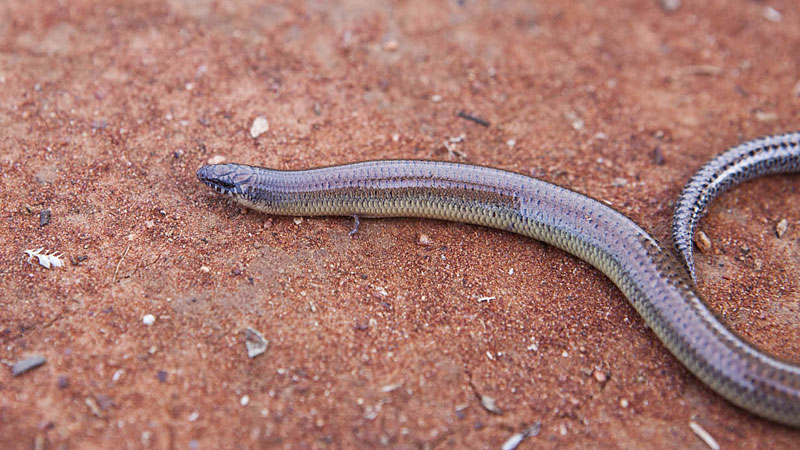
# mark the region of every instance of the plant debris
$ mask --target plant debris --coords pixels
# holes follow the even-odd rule
[[[39,265],[48,269],[59,267],[63,267],[64,263],[63,258],[63,253],[56,251],[52,252],[44,251],[43,247],[37,249],[25,250],[24,253],[28,255],[27,263],[32,264],[32,259],[37,258]]]

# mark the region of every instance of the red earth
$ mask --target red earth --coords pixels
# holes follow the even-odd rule
[[[324,1],[274,2],[187,0],[120,2],[0,1],[0,217],[0,360],[0,437],[3,448],[452,448],[498,448],[516,433],[540,424],[519,448],[614,447],[707,448],[690,423],[703,428],[724,448],[797,448],[800,433],[737,409],[704,386],[673,358],[609,280],[585,263],[553,247],[504,232],[465,225],[415,219],[365,220],[351,239],[351,219],[272,217],[244,210],[198,183],[194,172],[209,159],[295,169],[378,158],[414,158],[471,162],[534,175],[607,202],[668,244],[672,206],[683,184],[712,155],[743,140],[800,127],[800,7],[792,0],[686,2],[674,11],[653,0],[476,1]],[[698,256],[700,289],[728,324],[762,349],[800,364],[800,281],[800,185],[793,175],[749,182],[716,200],[701,227],[712,240],[712,251]],[[47,270],[23,252],[41,248],[64,253],[65,267]],[[259,331],[270,342],[264,354],[249,359],[244,343],[247,327]],[[36,354],[47,363],[14,378],[10,366]],[[249,127],[258,116],[268,119],[270,129],[254,139]],[[457,116],[460,111],[486,120],[489,127]],[[783,218],[790,226],[780,239],[774,230]]]

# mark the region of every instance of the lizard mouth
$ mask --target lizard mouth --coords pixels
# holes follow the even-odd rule
[[[231,176],[234,171],[230,165],[207,165],[200,168],[197,172],[197,178],[202,182],[220,193],[231,196],[241,191],[240,186]]]

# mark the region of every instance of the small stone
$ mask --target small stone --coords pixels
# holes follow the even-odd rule
[[[616,178],[612,181],[612,187],[623,187],[627,185],[628,184],[628,180],[624,178],[620,177]]]
[[[220,155],[215,155],[213,156],[207,160],[207,163],[212,165],[224,163],[226,159],[224,156]]]
[[[250,398],[249,400],[249,396],[245,395],[240,398],[240,404],[241,406],[245,406],[249,404]]]
[[[628,408],[629,406],[629,401],[627,400],[628,399],[622,398],[619,402],[620,407],[624,408]]]
[[[712,248],[712,243],[710,239],[703,231],[698,231],[700,232],[696,233],[693,240],[699,251],[704,254],[708,254]]]
[[[39,223],[40,227],[43,227],[49,224],[51,219],[51,210],[49,209],[45,209],[40,212]]]
[[[143,318],[142,320],[144,325],[150,326],[150,325],[154,324],[155,320],[155,319],[154,315],[150,314],[146,314]]]
[[[490,412],[494,414],[501,415],[503,414],[503,411],[498,407],[494,398],[488,396],[480,395],[481,404],[483,408]]]
[[[259,115],[253,122],[250,131],[251,137],[255,139],[265,132],[269,131],[269,123],[265,117]]]
[[[26,372],[42,365],[46,362],[46,357],[38,355],[34,355],[19,361],[15,363],[12,367],[12,376],[16,377],[25,373]]]
[[[200,271],[205,273],[209,273],[211,271],[210,267],[204,265],[200,267]]]
[[[97,403],[101,410],[102,411],[106,411],[114,405],[113,399],[107,395],[101,394],[97,394],[96,399]]]
[[[516,140],[514,139],[509,139],[506,141],[506,145],[510,148],[513,148],[516,144]]]
[[[770,6],[766,6],[762,12],[762,17],[766,20],[773,23],[778,23],[782,21],[782,14],[778,11]]]
[[[673,12],[680,8],[681,4],[681,0],[659,0],[659,4],[663,11],[668,12]]]
[[[583,131],[585,124],[584,122],[575,112],[569,111],[562,113],[562,115],[565,119],[570,122],[570,124],[575,131]]]
[[[252,359],[266,351],[269,343],[260,332],[248,327],[245,330],[245,341],[248,357]]]
[[[432,241],[430,237],[426,234],[422,233],[418,235],[418,244],[424,246],[428,246],[432,245]]]
[[[164,383],[166,382],[168,378],[168,374],[167,372],[163,370],[159,370],[157,373],[157,378],[159,382]]]
[[[659,166],[664,164],[665,163],[665,159],[662,151],[660,147],[661,146],[655,146],[652,153],[652,159],[654,164]]]
[[[432,95],[430,99],[434,102],[437,103],[442,101],[442,96],[437,94],[433,95]]]
[[[784,236],[788,229],[789,222],[788,224],[788,222],[785,218],[780,220],[776,226],[776,233],[778,238],[782,238]]]
[[[383,50],[389,52],[393,52],[397,50],[399,46],[399,45],[398,41],[394,40],[389,40],[383,44]]]
[[[756,111],[755,114],[755,118],[760,122],[770,122],[775,121],[778,119],[778,115],[774,112],[770,112]]]
[[[604,372],[599,370],[595,370],[593,374],[593,375],[597,382],[601,383],[605,383],[607,380],[607,376]]]

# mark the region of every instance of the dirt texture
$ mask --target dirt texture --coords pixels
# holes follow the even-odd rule
[[[555,248],[508,233],[467,225],[415,219],[363,220],[358,234],[348,237],[352,219],[271,217],[242,209],[197,182],[195,170],[210,160],[295,169],[372,159],[409,158],[462,161],[531,174],[607,202],[668,244],[672,206],[683,184],[709,157],[745,139],[800,128],[800,7],[795,0],[685,2],[673,11],[654,0],[365,1],[361,0],[274,2],[187,0],[119,2],[0,1],[0,355],[0,447],[5,448],[498,448],[516,433],[532,431],[519,448],[611,447],[708,448],[689,423],[705,429],[723,448],[798,448],[800,433],[749,415],[712,393],[671,356],[611,282],[587,264]],[[755,180],[716,201],[701,226],[711,239],[712,250],[698,256],[700,290],[733,328],[765,350],[800,364],[800,185],[793,175]],[[63,251],[65,267],[47,270],[24,250]],[[248,359],[245,329],[259,331],[270,342],[264,354]],[[11,364],[35,355],[46,357],[45,364],[13,378]],[[262,115],[270,128],[254,139],[250,125]],[[787,232],[778,239],[775,226],[786,218]],[[488,126],[457,116],[461,112],[486,120]]]

